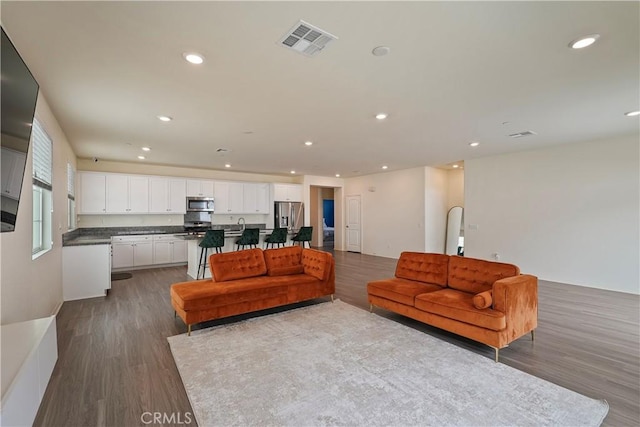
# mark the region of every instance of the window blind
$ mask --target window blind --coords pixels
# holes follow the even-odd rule
[[[48,190],[52,190],[52,141],[51,139],[44,130],[39,121],[36,118],[33,123],[32,135],[33,153],[33,184]]]
[[[67,163],[67,184],[68,198],[75,200],[75,171],[73,167],[70,163]]]

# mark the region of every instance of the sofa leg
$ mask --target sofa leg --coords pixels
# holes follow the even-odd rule
[[[174,318],[178,317],[177,316],[177,313],[174,309]]]
[[[333,304],[334,300],[334,294],[331,294],[331,301]]]
[[[495,362],[498,363],[499,359],[499,348],[495,347],[494,346],[495,354]]]
[[[374,308],[373,304],[370,304],[370,313],[373,313]]]
[[[189,324],[188,327],[188,336],[192,335],[191,334],[191,324]]]
[[[532,330],[531,333],[531,340],[534,341],[535,339],[535,330]]]

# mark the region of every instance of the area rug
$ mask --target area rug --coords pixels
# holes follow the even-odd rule
[[[592,399],[440,340],[406,326],[341,302],[335,301],[283,312],[223,326],[192,332],[192,336],[181,335],[167,338],[199,426],[309,426],[313,425],[382,426],[432,425],[437,426],[599,426],[608,412],[606,401]]]

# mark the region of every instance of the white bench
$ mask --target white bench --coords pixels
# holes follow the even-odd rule
[[[57,337],[55,316],[5,325],[1,325],[1,394],[0,425],[5,426],[28,426],[32,425],[53,370],[58,356],[57,347]]]

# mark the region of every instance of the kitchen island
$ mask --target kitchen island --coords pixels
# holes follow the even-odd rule
[[[196,279],[198,275],[198,270],[201,252],[199,245],[203,238],[203,234],[197,234],[199,235],[185,236],[188,241],[187,253],[188,259],[188,264],[187,273],[191,278]],[[241,229],[235,230],[233,229],[229,231],[225,230],[225,245],[222,249],[223,252],[230,252],[236,250],[235,243],[242,233]],[[260,230],[258,247],[264,247],[264,238],[272,232],[273,230],[261,228]],[[211,273],[207,265],[204,278],[211,278]],[[216,251],[213,249],[208,249],[208,256]]]

